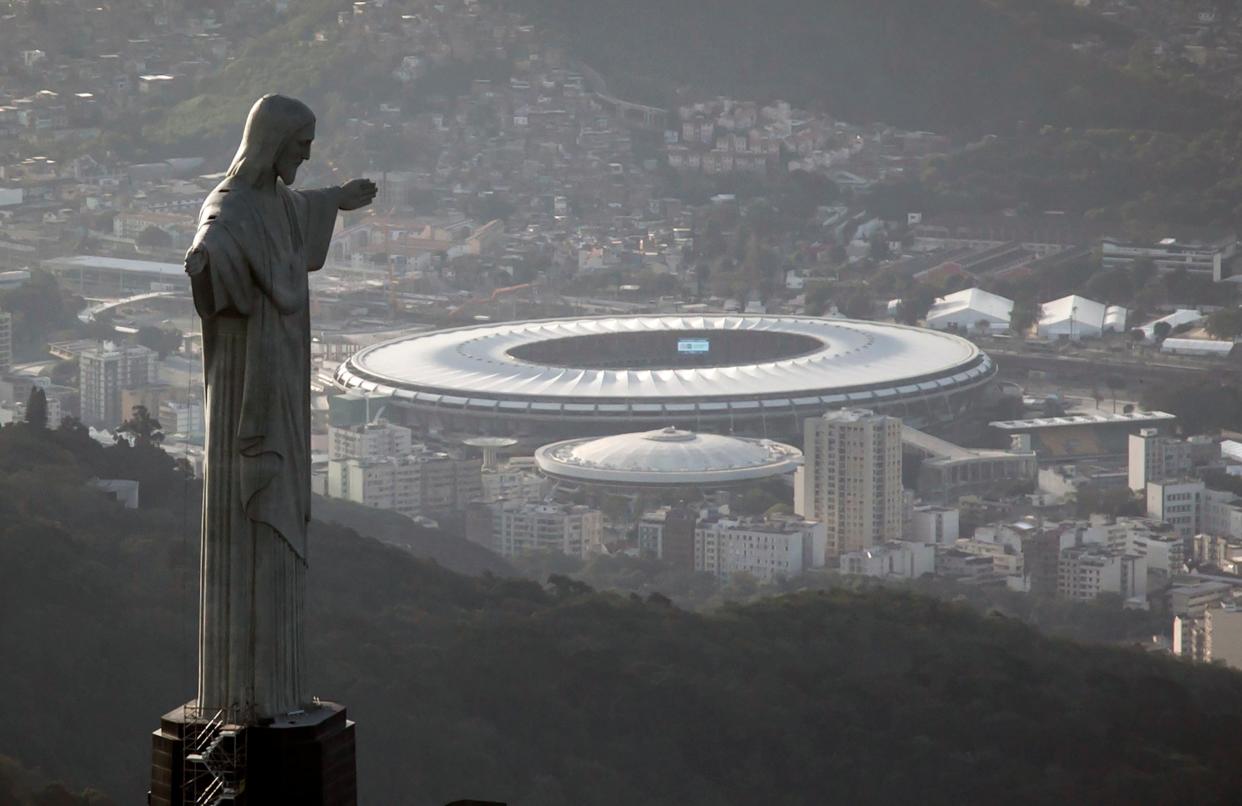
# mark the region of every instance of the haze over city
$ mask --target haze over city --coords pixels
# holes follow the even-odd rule
[[[594,0],[0,0],[0,693],[0,804],[577,804],[1234,803],[1242,785],[1233,739],[1242,714],[1242,161],[1242,7],[1231,0],[741,0],[605,3]]]

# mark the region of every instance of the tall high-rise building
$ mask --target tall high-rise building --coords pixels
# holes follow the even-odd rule
[[[1172,525],[1180,537],[1187,541],[1202,530],[1205,502],[1207,491],[1203,480],[1181,479],[1148,482],[1146,489],[1147,514],[1151,517]],[[1232,500],[1232,496],[1226,496],[1227,500]]]
[[[1129,436],[1128,449],[1128,480],[1130,489],[1135,492],[1145,492],[1148,482],[1158,482],[1187,476],[1192,470],[1192,443],[1179,439],[1160,436],[1156,429],[1146,428]]]
[[[809,569],[823,565],[825,555],[824,524],[793,519],[773,519],[753,520],[718,518],[696,523],[694,531],[694,569],[712,574],[726,582],[739,573],[747,573],[763,582],[779,577],[795,577]]]
[[[416,455],[367,460],[357,459],[335,459],[329,461],[327,490],[329,497],[347,500],[373,507],[395,511],[412,518],[422,515],[422,463]]]
[[[337,454],[328,461],[326,484],[327,497],[349,500],[378,508],[395,510],[409,517],[436,516],[464,509],[467,504],[482,498],[481,464],[478,459],[463,459],[427,449],[425,445],[409,442],[409,429],[384,424],[350,429],[331,428],[330,452]]]
[[[492,517],[490,544],[493,549],[504,556],[511,557],[530,551],[553,550],[572,556],[585,557],[602,549],[603,523],[601,511],[584,506],[541,503],[501,502],[490,507]],[[478,542],[489,543],[483,536],[471,536]]]
[[[121,390],[138,388],[156,382],[158,373],[158,353],[140,345],[118,345],[111,342],[102,342],[96,347],[83,351],[79,357],[79,379],[81,419],[85,424],[113,428],[125,420],[131,414],[121,408]],[[153,417],[159,412],[152,412]]]
[[[901,538],[903,525],[902,447],[901,420],[862,409],[849,409],[830,412],[819,418],[807,419],[804,428],[804,466],[799,469],[795,489],[795,511],[804,518],[825,523],[827,531],[827,556],[834,557]]]
[[[12,345],[12,315],[0,310],[0,374],[8,372],[12,367],[13,362]]]
[[[365,461],[371,461],[407,455],[415,451],[411,429],[390,423],[383,419],[364,424],[351,426],[329,426],[329,460],[355,459]]]

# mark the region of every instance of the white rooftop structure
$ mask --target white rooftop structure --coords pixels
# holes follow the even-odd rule
[[[173,279],[185,281],[185,267],[181,264],[102,256],[80,255],[76,256],[53,258],[44,262],[45,267],[55,270],[106,270],[129,273],[159,275]]]
[[[988,425],[1002,430],[1019,432],[1045,428],[1055,428],[1085,425],[1104,425],[1126,423],[1168,422],[1176,419],[1176,415],[1159,411],[1136,411],[1129,413],[1100,413],[1096,414],[1000,421],[992,421]]]
[[[1119,306],[1111,306],[1077,295],[1069,295],[1043,304],[1038,324],[1038,335],[1045,338],[1067,337],[1073,339],[1097,337],[1107,330],[1124,331],[1127,313],[1126,309]]]
[[[976,288],[969,288],[937,299],[926,316],[926,326],[935,329],[952,328],[961,331],[974,331],[980,321],[987,321],[991,331],[1008,330],[1014,304],[1013,300]]]
[[[1166,338],[1161,345],[1161,351],[1173,354],[1210,356],[1228,356],[1235,346],[1235,342],[1210,339],[1180,338]]]
[[[566,440],[541,447],[535,453],[536,464],[545,475],[582,483],[613,486],[693,486],[730,485],[793,472],[801,463],[802,453],[794,447],[769,440],[749,439],[711,434],[698,434],[669,427],[653,431],[594,438]]]
[[[1143,333],[1145,340],[1150,342],[1155,340],[1155,326],[1161,323],[1167,323],[1171,329],[1183,325],[1196,323],[1204,318],[1204,313],[1194,309],[1177,309],[1172,313],[1148,323],[1138,328]]]

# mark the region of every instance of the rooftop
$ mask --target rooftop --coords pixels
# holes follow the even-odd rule
[[[1175,420],[1177,415],[1159,411],[1139,411],[1129,413],[1078,415],[989,422],[990,426],[1001,430],[1023,432],[1037,429],[1092,425],[1105,425],[1125,423],[1142,423]]]
[[[733,484],[792,472],[801,462],[802,453],[794,447],[768,440],[748,439],[712,434],[700,434],[671,428],[597,438],[564,440],[539,448],[534,455],[538,466],[547,475],[587,483],[624,486]]]
[[[929,325],[935,320],[966,311],[971,311],[998,319],[1008,321],[1014,306],[1013,300],[976,288],[969,288],[938,298],[925,317]]]
[[[45,261],[45,265],[54,269],[105,269],[125,272],[158,274],[181,279],[185,279],[185,267],[181,264],[87,255],[57,258]]]

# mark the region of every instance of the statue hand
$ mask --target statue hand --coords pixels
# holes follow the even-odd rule
[[[184,261],[185,271],[192,276],[196,275],[203,271],[207,266],[208,262],[208,254],[202,246],[198,245],[191,248],[187,253]]]
[[[355,179],[348,182],[340,188],[341,192],[338,204],[338,209],[347,211],[358,209],[372,203],[377,192],[377,185],[369,179]]]

